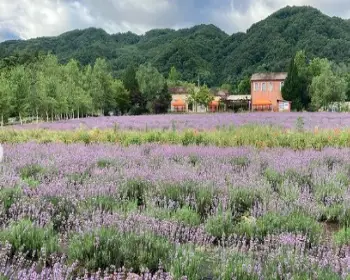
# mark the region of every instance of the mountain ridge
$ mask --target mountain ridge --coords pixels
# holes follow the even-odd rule
[[[29,54],[41,51],[56,54],[61,62],[65,63],[72,58],[77,59],[82,65],[91,64],[98,57],[106,58],[109,62],[115,76],[120,77],[129,64],[137,65],[148,62],[152,63],[161,72],[166,75],[173,65],[181,72],[183,80],[190,81],[197,81],[199,75],[202,82],[211,85],[218,85],[225,82],[236,83],[242,78],[255,72],[276,71],[286,71],[290,60],[296,51],[304,49],[310,57],[326,57],[336,62],[350,63],[350,21],[336,17],[327,16],[317,9],[309,6],[287,6],[270,15],[265,19],[253,24],[246,32],[240,32],[229,35],[213,24],[203,24],[176,30],[167,28],[150,30],[141,36],[131,32],[109,34],[101,28],[92,27],[85,29],[77,29],[66,32],[58,36],[44,37],[26,40],[14,40],[6,41],[0,44],[0,58],[18,54]]]

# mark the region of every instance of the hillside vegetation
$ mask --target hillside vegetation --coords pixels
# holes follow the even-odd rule
[[[339,18],[326,16],[318,10],[311,7],[287,7],[278,11],[262,21],[255,24],[244,33],[237,33],[230,36],[213,25],[201,25],[175,31],[170,29],[152,30],[141,36],[129,32],[110,35],[101,29],[92,28],[68,32],[56,37],[48,37],[33,39],[25,41],[8,41],[0,44],[0,58],[4,59],[1,65],[15,63],[19,60],[25,60],[39,52],[51,52],[59,57],[60,62],[65,63],[74,58],[84,65],[93,64],[97,58],[104,58],[109,62],[116,77],[121,77],[124,71],[130,64],[138,65],[149,62],[157,68],[165,76],[173,65],[180,72],[183,80],[192,82],[197,80],[199,74],[201,81],[211,86],[219,85],[225,82],[234,83],[256,71],[286,71],[293,54],[302,49],[307,53],[308,57],[325,57],[337,63],[343,62],[348,64],[350,55],[350,22]]]

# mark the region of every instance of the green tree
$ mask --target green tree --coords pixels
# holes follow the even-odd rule
[[[249,77],[247,77],[240,81],[240,82],[237,89],[239,94],[247,95],[251,94],[251,82]]]
[[[331,64],[329,60],[324,58],[313,58],[315,59],[311,60],[309,67],[310,74],[312,78],[320,75],[323,73],[328,71],[331,70]]]
[[[346,94],[347,86],[346,81],[342,78],[334,74],[331,69],[327,69],[319,75],[313,78],[310,90],[311,90],[311,102],[315,109],[325,108],[334,102],[342,102],[346,100]]]
[[[179,86],[179,85],[181,81],[181,73],[177,71],[176,67],[174,66],[172,66],[168,75],[168,82],[170,86]]]
[[[39,93],[38,94],[40,103],[40,111],[41,115],[46,117],[46,121],[49,121],[51,115],[52,119],[56,109],[58,90],[58,86],[59,84],[57,80],[54,76],[47,76],[43,73],[41,73],[38,77],[38,82],[37,84]]]
[[[7,120],[11,113],[11,106],[13,101],[11,95],[10,86],[6,77],[4,73],[0,73],[0,111],[1,117],[0,122],[2,127],[7,121]]]
[[[292,102],[292,109],[300,111],[304,109],[308,109],[310,102],[308,75],[308,69],[304,66],[306,62],[306,57],[304,56],[304,52],[298,52],[295,57],[291,60],[287,78],[282,89],[282,94],[283,98],[287,100]]]
[[[154,113],[159,114],[166,113],[168,110],[170,106],[172,97],[169,91],[167,83],[165,83],[161,93],[158,99],[155,101],[154,106]]]
[[[189,96],[189,102],[192,103],[195,109],[196,112],[197,110],[198,105],[207,107],[208,106],[210,102],[214,100],[214,96],[210,90],[206,85],[203,86],[198,88],[194,86],[188,88]]]
[[[61,66],[59,65],[57,57],[53,55],[47,55],[41,62],[37,68],[36,79],[36,90],[35,95],[39,102],[39,112],[41,116],[46,118],[48,122],[51,116],[51,121],[56,117],[59,112],[58,104],[58,100],[60,97],[60,93],[59,88],[62,82]]]
[[[233,92],[233,88],[232,85],[228,83],[225,83],[221,85],[220,88],[221,90],[225,90],[226,91],[230,94],[234,93]]]
[[[134,66],[130,65],[127,69],[124,74],[123,78],[123,82],[125,87],[129,92],[130,100],[130,106],[131,106],[130,110],[131,114],[134,114],[138,115],[146,112],[146,102],[144,97],[141,93],[139,87],[136,77],[136,72]]]
[[[28,116],[29,110],[28,96],[29,96],[31,85],[31,80],[30,73],[22,66],[17,66],[11,70],[9,76],[9,85],[10,95],[13,96],[13,115],[18,116],[22,125],[23,122],[23,118]]]
[[[100,112],[103,114],[108,114],[108,111],[113,103],[112,97],[110,93],[110,87],[112,78],[109,70],[108,65],[105,59],[98,58],[95,62],[92,73],[92,77],[91,86],[92,84],[91,92],[94,108],[95,110]]]
[[[147,103],[147,107],[150,112],[155,113],[155,107],[156,103],[163,98],[162,96],[164,93],[163,89],[164,89],[165,80],[162,74],[159,73],[157,69],[153,67],[149,64],[141,65],[136,73],[136,77],[142,94]]]
[[[124,86],[123,82],[120,80],[114,80],[112,83],[111,88],[114,100],[115,100],[115,111],[117,111],[122,114],[123,114],[127,113],[130,108],[130,98],[129,93]]]

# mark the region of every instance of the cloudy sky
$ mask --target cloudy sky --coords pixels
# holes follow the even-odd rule
[[[201,23],[213,23],[230,34],[239,31],[245,31],[251,24],[264,18],[273,12],[287,5],[308,5],[316,7],[328,15],[350,18],[350,0],[344,0],[0,0],[0,41],[19,38],[26,39],[44,36],[54,36],[73,29],[91,27],[100,27],[111,33],[130,31],[140,34],[152,28],[179,28],[186,27]]]

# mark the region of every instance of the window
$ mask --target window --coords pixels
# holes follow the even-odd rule
[[[262,91],[266,91],[266,83],[264,83],[266,82],[262,83]]]
[[[254,85],[254,89],[255,91],[259,91],[259,83],[256,82]]]
[[[282,88],[284,85],[284,81],[281,81],[280,84],[280,90],[282,90]]]
[[[271,82],[269,82],[269,91],[272,92],[273,90],[273,83]]]

